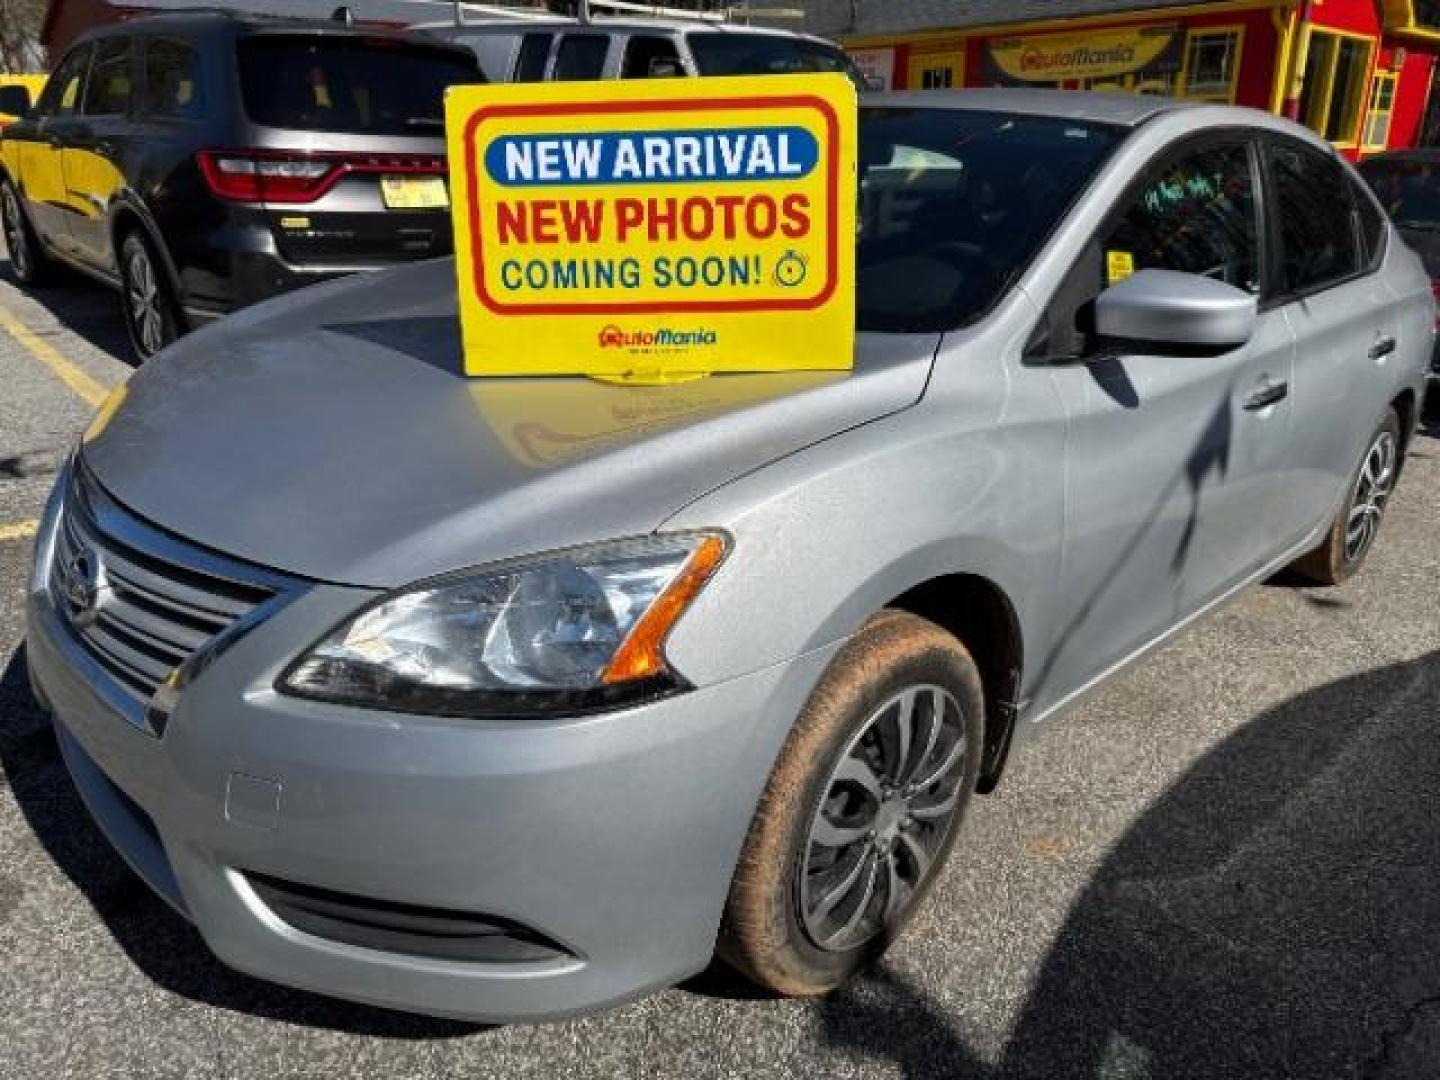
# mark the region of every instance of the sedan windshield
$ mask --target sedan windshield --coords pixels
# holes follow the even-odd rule
[[[871,108],[861,110],[858,263],[858,326],[865,331],[935,331],[966,325],[987,313],[1030,262],[1046,238],[1120,140],[1122,129],[1063,119],[937,108]]]
[[[1440,162],[1416,161],[1390,161],[1372,160],[1361,165],[1361,173],[1398,227],[1416,230],[1440,231]]]

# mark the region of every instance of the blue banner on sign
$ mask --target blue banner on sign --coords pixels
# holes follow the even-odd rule
[[[818,165],[820,153],[815,135],[803,128],[789,125],[751,128],[506,136],[491,143],[485,151],[485,168],[492,182],[507,187],[785,180],[807,177]]]

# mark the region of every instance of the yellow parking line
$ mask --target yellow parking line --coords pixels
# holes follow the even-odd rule
[[[92,407],[98,408],[108,395],[107,389],[17,319],[9,310],[0,305],[0,326],[19,344],[44,365],[71,390]],[[0,540],[5,537],[0,532]]]
[[[37,532],[39,524],[38,520],[28,520],[9,523],[0,523],[0,542],[33,537]]]

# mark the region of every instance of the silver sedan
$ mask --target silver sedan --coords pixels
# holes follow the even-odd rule
[[[1013,748],[1098,684],[1243,588],[1284,568],[1324,584],[1353,575],[1374,543],[1414,429],[1436,322],[1429,280],[1353,171],[1313,134],[1260,113],[1139,98],[1002,91],[870,98],[862,107],[858,335],[853,372],[722,376],[680,386],[626,389],[578,379],[466,380],[460,373],[452,264],[434,263],[331,283],[259,306],[187,338],[141,370],[99,416],[58,483],[41,526],[30,593],[28,660],[78,788],[115,846],[230,965],[290,985],[404,1009],[506,1022],[598,1008],[686,977],[719,955],[772,991],[805,995],[834,988],[899,935],[945,862],[973,794],[995,788]]]

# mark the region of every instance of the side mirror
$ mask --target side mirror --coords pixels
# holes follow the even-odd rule
[[[1254,334],[1258,316],[1257,297],[1228,284],[1208,277],[1161,269],[1145,269],[1101,292],[1095,303],[1095,332],[1103,339],[1171,347],[1181,350],[1222,351],[1245,345]]]
[[[6,114],[14,116],[25,116],[32,110],[33,103],[29,88],[20,85],[0,87],[0,114]]]

